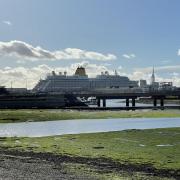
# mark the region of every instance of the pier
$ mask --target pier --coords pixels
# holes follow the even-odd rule
[[[97,90],[91,91],[86,91],[74,92],[73,95],[80,97],[87,97],[85,98],[92,97],[96,97],[97,101],[97,107],[90,107],[80,108],[83,109],[99,109],[106,110],[104,109],[125,110],[145,109],[180,109],[180,90],[158,91],[138,92],[134,92],[128,91],[130,92],[126,92],[118,91],[117,89],[115,90],[107,90],[101,91]],[[106,107],[106,100],[108,100],[109,99],[124,99],[125,105],[126,106],[120,107]],[[137,99],[139,99],[140,98],[145,98],[149,100],[152,100],[152,106],[145,106],[137,107],[136,104]],[[165,100],[176,100],[174,101],[179,102],[177,105],[173,106],[174,105],[170,106],[165,104]]]

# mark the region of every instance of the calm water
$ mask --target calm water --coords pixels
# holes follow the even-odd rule
[[[109,107],[125,107],[126,104],[125,104],[124,100],[118,99],[114,99],[112,100],[106,100],[106,106]],[[136,106],[139,106],[137,107],[142,106],[153,106],[153,103],[147,104],[140,103],[136,103]],[[165,100],[165,105],[170,105],[172,106],[175,105],[173,106],[178,105],[180,104],[167,103]],[[160,104],[158,100],[158,106]],[[130,105],[131,107],[131,103],[130,101]],[[91,105],[89,106],[93,106],[95,105]]]
[[[148,129],[155,128],[176,127],[180,127],[180,118],[124,118],[122,119],[98,119],[86,120],[88,119],[80,120],[66,120],[56,121],[36,122],[14,123],[1,124],[0,127],[0,137],[4,136],[8,137],[17,136],[39,137],[46,136],[58,135],[67,134],[90,133],[97,132],[101,132],[116,131],[128,129]]]

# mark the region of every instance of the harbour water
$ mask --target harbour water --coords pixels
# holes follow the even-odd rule
[[[125,100],[117,99],[113,99],[115,100],[106,100],[106,106],[109,107],[125,107],[126,103],[125,105]],[[153,103],[148,103],[150,104],[146,103],[142,103],[136,102],[136,106],[138,107],[142,106],[140,107],[145,106],[152,106],[153,108]],[[178,104],[166,102],[165,100],[165,105],[173,106],[180,105],[178,102]]]
[[[144,129],[159,128],[176,127],[180,127],[180,118],[120,118],[114,119],[110,118],[108,119],[93,119],[71,120],[62,120],[56,121],[34,122],[12,123],[1,124],[0,127],[0,136],[3,137],[38,137],[58,135],[68,134],[91,133],[100,132],[117,131],[131,129]]]

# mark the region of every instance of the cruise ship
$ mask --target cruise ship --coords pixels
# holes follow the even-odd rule
[[[40,80],[37,84],[33,89],[33,91],[38,92],[70,92],[94,90],[112,88],[116,88],[120,89],[125,88],[134,88],[139,87],[138,85],[138,81],[133,81],[129,80],[129,78],[125,76],[119,76],[116,71],[114,75],[109,75],[108,71],[102,72],[94,78],[89,78],[84,67],[78,67],[76,70],[74,75],[69,76],[68,77],[67,72],[57,74],[53,70],[51,74],[47,75],[47,76],[44,80]]]

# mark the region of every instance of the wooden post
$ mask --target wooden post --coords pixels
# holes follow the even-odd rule
[[[157,99],[155,98],[154,97],[153,102],[154,107],[158,106],[157,105]]]
[[[161,98],[160,101],[160,106],[163,107],[164,107],[164,98]]]
[[[100,99],[101,98],[97,98],[97,106],[100,107],[101,106]]]
[[[106,107],[106,100],[107,99],[103,98],[103,107]]]
[[[132,107],[135,107],[135,98],[132,98]]]
[[[129,107],[129,100],[130,99],[126,98],[126,107]]]

